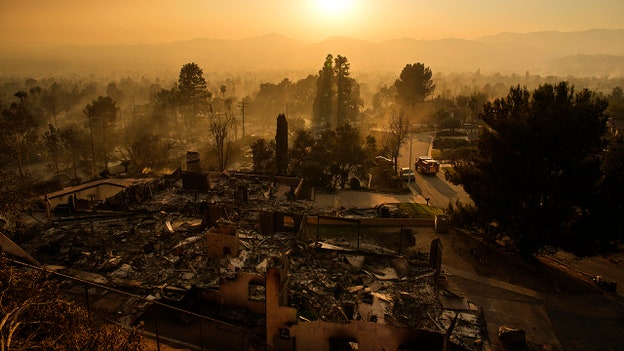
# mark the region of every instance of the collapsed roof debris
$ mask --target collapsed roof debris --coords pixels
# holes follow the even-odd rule
[[[290,297],[290,306],[297,308],[302,318],[309,320],[325,320],[337,322],[347,322],[351,320],[361,320],[417,329],[437,330],[437,326],[427,316],[427,312],[436,315],[440,313],[441,307],[437,294],[433,288],[433,270],[416,262],[405,262],[402,267],[410,266],[410,273],[399,277],[392,257],[357,256],[329,251],[321,254],[300,259],[291,258],[291,274],[289,283]]]
[[[87,207],[57,214],[52,220],[54,225],[22,246],[31,255],[55,270],[101,284],[134,291],[153,299],[181,299],[184,295],[201,293],[205,301],[213,301],[233,309],[243,308],[255,313],[263,313],[265,296],[264,277],[270,268],[280,266],[286,277],[284,306],[296,309],[298,323],[317,321],[348,324],[361,322],[442,333],[449,327],[453,309],[445,307],[438,290],[439,266],[432,265],[420,256],[401,256],[377,242],[347,247],[338,239],[314,240],[313,229],[306,229],[305,219],[311,211],[311,202],[297,199],[301,179],[270,177],[230,173],[210,173],[205,175],[207,190],[198,189],[179,169],[174,174],[124,187],[111,197],[99,201],[81,198],[81,192],[70,189],[64,192],[68,201],[88,201]],[[472,307],[462,311],[450,341],[472,351],[482,337],[475,312]],[[135,315],[147,304],[118,304],[120,316]],[[362,210],[350,218],[369,217],[369,211]],[[401,230],[401,234],[414,239],[411,230]],[[271,335],[265,335],[268,345],[272,344]],[[240,293],[243,304],[234,299]],[[199,310],[209,312],[208,304]]]

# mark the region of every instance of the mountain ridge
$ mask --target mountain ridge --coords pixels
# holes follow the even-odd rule
[[[319,42],[305,42],[277,33],[270,33],[253,37],[237,39],[196,38],[159,44],[105,45],[0,45],[0,75],[59,74],[63,72],[83,72],[100,73],[108,70],[146,72],[157,70],[176,70],[187,62],[196,62],[207,71],[244,71],[265,70],[269,71],[306,70],[316,73],[328,53],[347,57],[352,66],[352,71],[399,71],[408,63],[422,62],[436,72],[472,72],[478,70],[483,72],[522,73],[529,71],[536,74],[578,74],[594,76],[615,75],[624,75],[623,68],[609,66],[609,62],[620,62],[613,58],[606,60],[601,55],[624,57],[624,29],[590,29],[585,31],[565,32],[551,31],[520,33],[505,32],[473,39],[448,38],[433,40],[401,38],[375,42],[347,37],[331,36]],[[570,70],[566,71],[555,65],[565,61]],[[602,64],[592,67],[592,56]],[[572,62],[576,59],[584,67],[580,68]]]

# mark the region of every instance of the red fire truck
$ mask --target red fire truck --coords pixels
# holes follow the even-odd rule
[[[417,171],[425,175],[435,175],[440,169],[440,163],[427,156],[419,156],[415,164],[415,167]]]

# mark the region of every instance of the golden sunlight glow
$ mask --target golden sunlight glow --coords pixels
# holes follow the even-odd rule
[[[318,10],[321,15],[332,16],[340,16],[348,12],[351,8],[352,0],[316,0]]]
[[[600,0],[586,1],[552,0],[503,1],[481,0],[460,1],[454,0],[427,1],[415,0],[207,0],[186,0],[177,2],[168,0],[114,0],[100,1],[58,0],[50,1],[34,0],[16,1],[0,0],[0,58],[5,56],[2,44],[39,43],[54,43],[87,45],[110,44],[164,43],[197,38],[230,39],[250,38],[269,33],[276,33],[304,41],[320,41],[332,36],[339,36],[376,41],[403,38],[434,40],[444,38],[466,39],[503,32],[563,31],[580,31],[588,28],[621,29],[624,0]]]

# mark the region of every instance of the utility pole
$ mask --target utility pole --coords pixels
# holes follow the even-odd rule
[[[95,169],[96,167],[95,162],[96,164],[95,155],[94,137],[93,126],[93,116],[92,111],[88,113],[89,122],[89,126],[91,143],[92,164],[91,165],[91,177],[94,178],[95,176]]]
[[[119,117],[119,121],[121,129],[123,130],[124,127],[123,122],[121,111],[120,107],[118,105],[117,108],[117,112]]]

